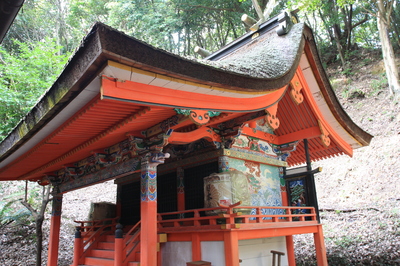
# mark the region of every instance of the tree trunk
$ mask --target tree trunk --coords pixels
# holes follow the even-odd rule
[[[38,216],[36,220],[36,235],[37,239],[36,248],[36,266],[41,266],[42,264],[42,258],[43,240],[43,232],[42,228],[44,217],[45,216]]]
[[[382,49],[383,59],[386,71],[387,79],[388,79],[389,89],[390,93],[398,97],[400,96],[400,87],[398,70],[395,61],[395,57],[392,44],[391,44],[388,32],[388,26],[383,16],[384,12],[383,11],[383,5],[384,4],[379,4],[378,0],[378,6],[379,10],[377,18],[377,22]],[[381,5],[382,5],[382,12],[381,9]]]
[[[341,34],[339,25],[338,24],[334,24],[333,27],[335,40],[337,47],[339,56],[342,64],[343,70],[345,69],[346,65],[345,57],[344,56],[343,52],[343,48],[341,44],[341,38],[340,34]]]

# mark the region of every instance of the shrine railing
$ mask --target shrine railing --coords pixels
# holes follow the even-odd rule
[[[74,253],[74,260],[73,265],[77,265],[81,263],[85,256],[91,250],[95,247],[96,243],[101,240],[101,236],[105,234],[105,232],[115,231],[117,223],[119,217],[115,217],[117,218],[112,218],[100,220],[90,221],[73,221],[79,225],[76,228],[75,236]]]
[[[284,206],[271,207],[261,206],[239,206],[241,202],[228,206],[219,205],[221,207],[197,209],[173,212],[163,213],[158,213],[158,223],[159,229],[166,229],[169,231],[175,231],[190,230],[194,228],[210,229],[251,228],[290,226],[297,226],[314,224],[318,224],[315,209],[314,207],[298,206],[294,207]]]
[[[134,257],[136,251],[137,252],[140,248],[140,227],[141,223],[140,221],[135,225],[127,232],[123,238],[123,245],[122,254],[125,254],[125,257],[123,257],[123,262],[126,263],[132,258]]]

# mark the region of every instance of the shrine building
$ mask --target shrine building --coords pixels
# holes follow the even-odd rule
[[[296,265],[293,235],[313,233],[317,265],[328,265],[322,227],[318,215],[318,208],[313,176],[319,169],[311,169],[311,162],[343,154],[352,156],[353,150],[368,145],[373,137],[356,125],[341,107],[321,63],[311,29],[303,23],[294,23],[290,14],[284,12],[260,25],[257,31],[250,32],[203,59],[188,59],[156,48],[100,23],[95,24],[53,85],[0,145],[0,181],[27,180],[54,187],[48,257],[48,266],[57,266],[63,194],[112,179],[118,186],[114,215],[101,220],[77,222],[72,265],[165,266],[197,265],[234,266],[281,265]]]

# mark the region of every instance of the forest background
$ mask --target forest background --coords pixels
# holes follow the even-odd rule
[[[357,98],[362,99],[367,95],[383,97],[391,117],[390,122],[397,123],[398,98],[400,94],[398,68],[388,65],[384,59],[394,59],[400,48],[400,0],[387,1],[321,0],[288,1],[258,0],[190,0],[120,0],[116,1],[104,0],[26,0],[21,10],[0,47],[0,140],[4,139],[11,130],[35,104],[39,98],[53,83],[94,22],[99,21],[159,48],[184,56],[199,57],[193,50],[196,46],[215,51],[244,34],[249,28],[241,20],[243,14],[253,17],[255,25],[285,10],[297,10],[300,20],[306,22],[313,30],[323,64],[334,72],[337,91],[339,98],[346,100]],[[23,189],[0,199],[0,229],[15,224],[31,227],[40,213],[44,202],[49,200],[48,194],[35,184],[28,184],[26,193]],[[362,63],[367,64],[373,61],[382,63],[380,69],[375,76],[363,77],[363,80],[370,79],[371,89],[368,93],[362,87],[350,86],[350,80],[355,80],[361,64],[354,64],[354,57],[364,56]],[[0,183],[0,194],[9,189],[9,183]],[[25,207],[20,204],[20,197],[25,203]],[[395,127],[391,132],[397,132]]]

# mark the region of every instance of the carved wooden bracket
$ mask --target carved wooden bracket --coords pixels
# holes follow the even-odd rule
[[[275,130],[279,127],[280,123],[280,122],[276,115],[277,113],[278,103],[277,103],[272,106],[266,109],[267,114],[266,116],[266,120],[270,127],[274,130]]]
[[[200,128],[190,132],[173,132],[173,133],[169,139],[169,143],[174,144],[187,144],[193,142],[202,138],[204,138],[215,143],[216,142],[221,142],[221,140],[220,136],[211,129],[207,127],[200,127]]]
[[[298,75],[295,75],[291,82],[291,86],[290,95],[293,101],[297,104],[303,103],[304,97],[301,92],[301,91],[303,88],[301,83],[297,76]]]
[[[318,121],[321,132],[320,139],[321,137],[321,140],[325,147],[328,147],[329,146],[331,141],[329,137],[329,133],[328,131],[323,125],[320,121]]]
[[[208,123],[210,121],[210,117],[217,116],[221,114],[220,112],[203,110],[198,110],[178,109],[174,109],[178,114],[182,114],[186,116],[189,116],[192,121],[196,124],[200,125],[204,125]]]

